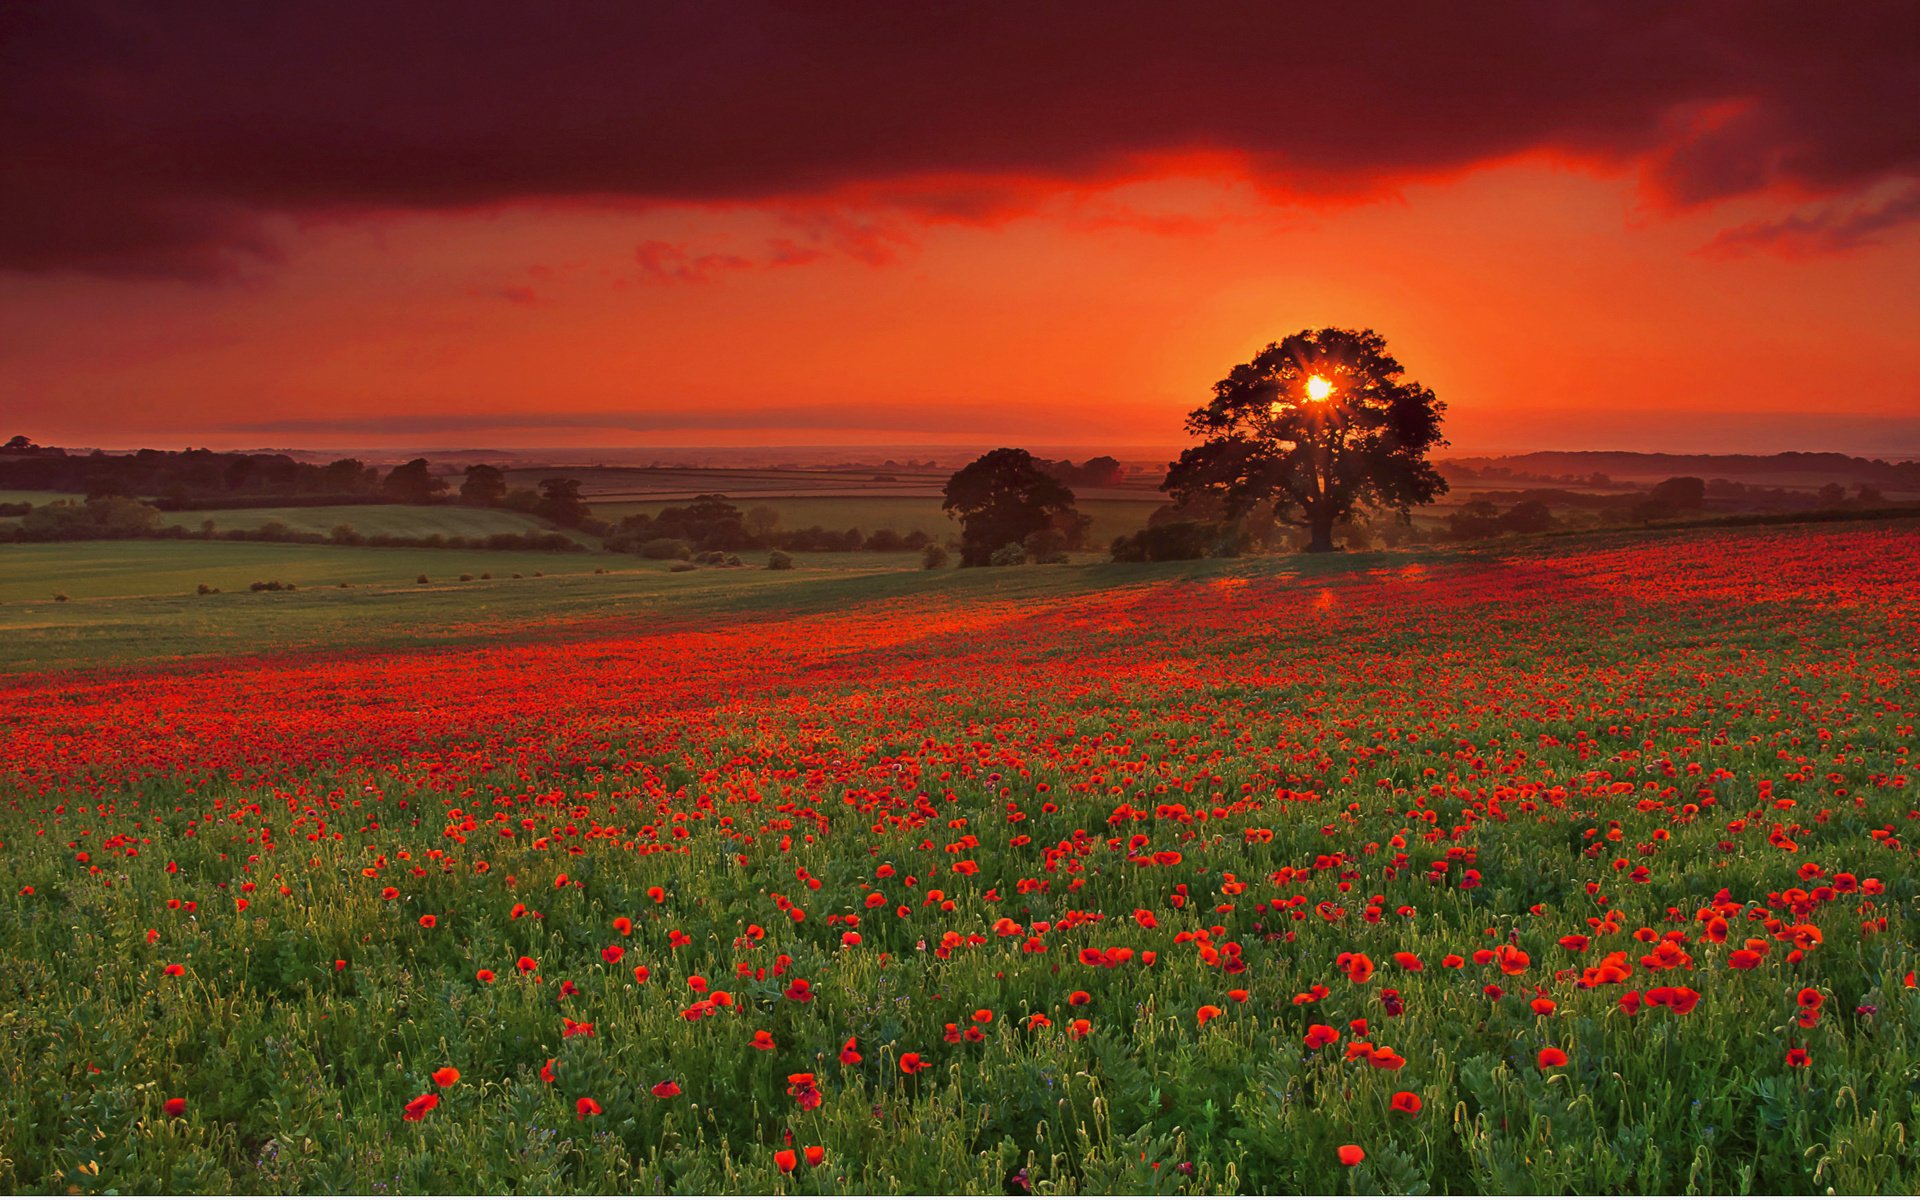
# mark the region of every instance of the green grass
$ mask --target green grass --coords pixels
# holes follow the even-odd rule
[[[200,510],[166,513],[161,524],[195,530],[211,520],[219,531],[251,529],[276,521],[297,532],[329,533],[343,523],[364,536],[428,537],[435,535],[472,538],[501,534],[535,534],[555,531],[551,524],[526,514],[504,510],[450,505],[345,505],[333,506]]]
[[[27,503],[37,505],[49,504],[64,501],[78,502],[84,498],[76,494],[35,490],[0,489],[0,504],[10,504]]]
[[[671,564],[623,556],[297,546],[252,543],[134,541],[0,546],[0,671],[95,667],[293,649],[404,647],[568,635],[599,624],[779,612],[831,611],[858,603],[930,593],[951,594],[963,600],[1005,600],[1090,591],[1147,580],[1240,574],[1306,576],[1360,569],[1379,556],[1303,557],[1169,564],[1112,564],[1087,553],[1069,565],[970,571],[920,569],[917,554],[798,554],[793,571],[768,571],[761,555],[744,555],[745,567],[674,571]],[[299,585],[294,592],[250,593],[246,586],[255,580],[279,579]],[[195,595],[199,582],[222,588],[220,595]],[[460,582],[459,575],[485,571],[495,578]],[[70,595],[70,602],[53,602],[55,591]]]
[[[60,1193],[1365,1194],[1916,1194],[1920,1151],[1909,1131],[1920,1064],[1912,883],[1914,530],[1911,524],[1556,538],[1408,554],[926,572],[845,555],[796,572],[631,570],[459,587],[75,602],[126,625],[94,624],[75,646],[129,663],[182,650],[155,604],[247,632],[259,650],[317,649],[289,634],[311,611],[338,645],[466,636],[480,644],[428,653],[275,655],[209,666],[0,678],[0,1035],[0,1191]]]
[[[779,513],[782,530],[819,526],[834,530],[857,528],[867,533],[886,527],[904,534],[915,531],[943,540],[958,534],[959,524],[947,516],[938,497],[895,496],[883,497],[837,496],[754,499],[742,498],[732,502],[743,512],[763,505]],[[1149,515],[1164,502],[1160,497],[1133,500],[1085,500],[1077,506],[1094,520],[1087,544],[1103,548],[1115,537],[1142,529]],[[591,502],[593,516],[613,522],[640,511],[651,514],[686,502],[615,502]]]
[[[411,583],[419,574],[455,580],[461,573],[586,573],[609,564],[609,558],[585,554],[359,547],[247,542],[195,541],[138,540],[0,545],[0,603],[48,599],[57,591],[81,599],[192,593],[202,583],[226,591],[243,590],[255,580],[279,580],[307,587]]]

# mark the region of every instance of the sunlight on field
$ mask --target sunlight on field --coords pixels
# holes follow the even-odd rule
[[[84,1165],[88,1187],[129,1191],[779,1191],[785,1146],[814,1147],[835,1191],[1046,1190],[1344,1192],[1360,1175],[1381,1192],[1912,1192],[1920,1157],[1887,1123],[1909,1107],[1920,1006],[1910,883],[1918,533],[1859,527],[1569,540],[1527,551],[935,572],[858,569],[866,554],[791,572],[629,572],[469,584],[0,607],[0,621],[61,619],[90,610],[123,625],[203,599],[258,613],[256,655],[169,669],[174,643],[114,637],[126,669],[0,678],[0,841],[10,873],[0,912],[6,1188],[31,1191]],[[486,630],[484,640],[365,650],[398,603],[416,626]]]

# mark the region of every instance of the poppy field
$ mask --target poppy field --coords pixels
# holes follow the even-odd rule
[[[31,1192],[1358,1192],[1913,1192],[1920,1190],[1915,728],[1920,696],[1920,530],[1860,525],[1547,541],[1482,555],[1354,555],[1338,571],[1296,578],[1254,565],[1195,580],[1144,568],[1092,590],[1005,597],[927,589],[809,610],[595,623],[575,636],[408,650],[343,650],[0,676],[0,1188]]]

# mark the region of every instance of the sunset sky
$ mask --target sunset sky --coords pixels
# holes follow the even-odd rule
[[[1449,405],[1452,448],[1817,449],[1920,455],[1920,14],[1912,3],[1408,5],[880,4],[422,4],[337,0],[324,4],[18,4],[0,9],[0,428],[51,444],[380,447],[883,444],[1171,446],[1213,382],[1268,342],[1316,325],[1370,326]]]

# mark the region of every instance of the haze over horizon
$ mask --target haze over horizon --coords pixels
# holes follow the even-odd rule
[[[0,12],[0,313],[0,429],[49,444],[410,447],[1043,446],[1173,448],[1214,381],[1269,342],[1311,325],[1371,327],[1449,406],[1450,455],[1531,449],[1920,455],[1920,17],[1910,5],[1544,4],[1460,13],[1249,4],[1178,10],[1156,5],[585,5],[541,26],[511,5],[349,3],[150,10],[106,1]]]

